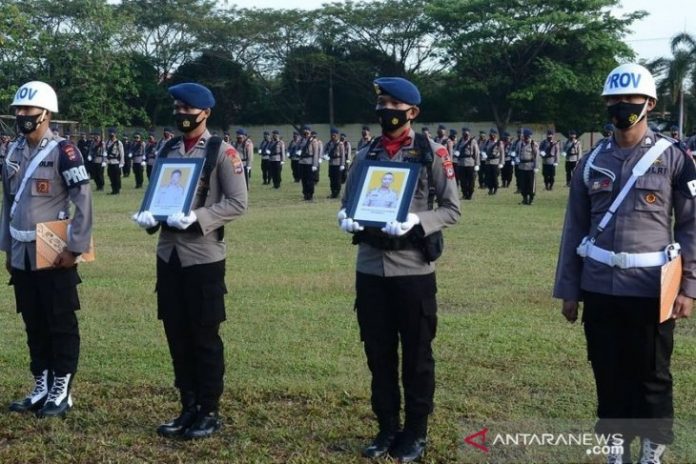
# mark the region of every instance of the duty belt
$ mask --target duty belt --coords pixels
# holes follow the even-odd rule
[[[22,242],[32,242],[36,241],[36,234],[35,230],[19,230],[11,226],[9,228],[11,237],[15,240]]]
[[[374,233],[366,231],[353,234],[353,244],[365,243],[369,245],[382,250],[393,251],[408,249],[417,249],[417,248],[410,235],[402,237],[391,237],[384,235],[378,235]]]
[[[615,252],[604,249],[596,245],[586,236],[576,250],[577,254],[584,258],[588,257],[596,261],[611,267],[617,267],[621,269],[654,267],[661,266],[679,256],[681,248],[679,243],[670,243],[663,251],[640,253]]]

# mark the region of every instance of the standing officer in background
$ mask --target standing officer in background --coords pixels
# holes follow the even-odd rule
[[[345,183],[347,179],[347,170],[349,166],[352,161],[352,147],[350,142],[347,138],[347,134],[341,132],[340,137],[340,141],[343,146],[345,159],[344,164],[344,168],[341,174],[341,183]]]
[[[147,178],[149,182],[157,155],[157,144],[155,140],[154,132],[148,132],[148,140],[145,149],[146,171]]]
[[[306,125],[303,128],[303,134],[302,145],[299,163],[302,184],[303,196],[304,201],[312,201],[314,193],[315,187],[314,173],[318,170],[320,155],[320,148],[317,140],[312,134],[310,126]]]
[[[291,170],[294,183],[300,183],[301,177],[299,170],[299,161],[302,147],[301,142],[301,138],[299,132],[293,130],[293,136],[291,141],[288,145],[287,150],[288,156],[291,162]]]
[[[574,130],[569,130],[569,138],[565,143],[562,154],[566,159],[565,165],[566,175],[566,187],[570,186],[571,179],[576,166],[582,154],[582,147],[581,143],[577,138],[577,132]]]
[[[10,274],[17,304],[17,312],[21,313],[25,324],[30,357],[30,369],[34,377],[34,390],[23,399],[13,402],[9,410],[17,412],[35,411],[39,417],[63,416],[72,406],[71,387],[77,369],[80,349],[80,335],[75,311],[81,308],[76,287],[81,281],[77,271],[76,258],[89,249],[92,226],[92,205],[89,178],[80,152],[72,143],[61,138],[48,128],[52,115],[58,112],[57,93],[47,84],[36,80],[20,86],[11,105],[15,110],[17,128],[22,133],[9,149],[2,176],[3,200],[0,228],[0,249],[6,252],[6,268]],[[74,204],[74,213],[67,237],[67,247],[58,254],[51,269],[36,270],[36,223],[68,219],[69,203]]]
[[[104,174],[104,170],[106,166],[105,151],[105,146],[101,136],[97,131],[92,134],[92,140],[89,151],[88,160],[91,166],[92,175],[94,179],[96,187],[96,191],[103,191],[105,183]]]
[[[421,129],[421,134],[427,138],[432,140],[433,137],[432,136],[430,131],[428,127],[424,126]]]
[[[122,142],[124,150],[125,155],[124,159],[124,163],[122,169],[123,178],[126,178],[130,176],[133,155],[131,145],[132,147],[132,143],[127,136],[124,136]]]
[[[87,134],[84,132],[80,132],[80,138],[77,142],[77,147],[83,157],[83,162],[85,158],[86,159],[89,153],[90,144],[91,144],[90,140],[87,138]],[[91,169],[88,164],[87,170],[91,176]],[[90,161],[92,160],[87,160]]]
[[[648,127],[648,113],[655,108],[657,95],[653,77],[647,69],[637,64],[624,64],[611,71],[605,82],[602,95],[616,130],[612,140],[594,149],[590,155],[583,157],[571,182],[554,288],[554,296],[563,300],[562,313],[569,322],[577,321],[579,301],[583,301],[583,322],[588,354],[596,382],[598,420],[595,431],[603,435],[622,433],[624,453],[609,455],[609,463],[635,462],[630,456],[630,444],[636,436],[642,439],[640,464],[659,464],[667,445],[673,443],[673,383],[670,368],[675,320],[691,316],[696,289],[696,169],[693,161],[674,140],[665,138]],[[671,318],[660,324],[661,266],[681,253],[683,272]]]
[[[105,148],[107,168],[107,174],[109,178],[112,190],[108,195],[117,195],[120,193],[121,185],[121,170],[124,165],[124,159],[125,157],[123,144],[117,138],[116,130],[112,127],[109,131],[109,139],[106,143]]]
[[[143,172],[146,165],[145,156],[145,143],[142,141],[141,134],[136,132],[134,135],[134,139],[129,150],[132,155],[132,161],[133,165],[132,167],[135,179],[135,188],[138,189],[142,187],[144,179]]]
[[[341,230],[355,234],[352,241],[359,244],[356,269],[356,307],[360,332],[372,377],[372,407],[379,424],[379,432],[371,444],[363,450],[363,455],[374,459],[388,454],[399,462],[413,462],[422,458],[426,445],[428,415],[432,412],[435,383],[432,344],[437,324],[436,285],[434,261],[440,253],[433,253],[434,244],[441,244],[441,229],[456,223],[460,215],[458,195],[451,159],[444,147],[413,131],[411,123],[419,114],[420,93],[413,83],[398,77],[385,77],[374,80],[377,95],[376,112],[384,134],[357,154],[353,165],[370,160],[421,164],[417,189],[410,203],[410,212],[404,222],[389,221],[383,229],[365,229],[346,215],[346,209],[354,199],[349,197],[354,182],[358,182],[355,166],[350,170],[338,218]],[[405,424],[402,431],[400,424],[401,398],[399,380],[399,339],[402,347],[402,374],[405,403]],[[439,207],[432,208],[435,199]]]
[[[164,146],[167,142],[173,138],[174,134],[172,129],[166,126],[163,130],[163,136],[158,142],[156,148],[156,154],[159,154],[159,152]]]
[[[489,195],[495,195],[499,186],[499,178],[500,170],[503,164],[505,152],[503,143],[497,137],[497,129],[491,128],[489,134],[489,138],[484,145],[481,156],[484,161],[485,171],[485,181]]]
[[[269,168],[270,151],[269,147],[271,144],[270,132],[264,130],[263,134],[263,138],[260,143],[258,153],[261,157],[261,168],[263,183],[263,185],[267,185],[271,183],[271,178]]]
[[[318,138],[318,133],[315,131],[311,131],[311,135],[314,139],[317,148],[318,154],[318,163],[321,164],[323,160],[324,152],[324,144],[322,140]],[[313,174],[315,184],[319,183],[320,179],[320,169],[316,169]]]
[[[361,132],[361,137],[357,145],[357,150],[358,152],[371,143],[372,139],[372,137],[369,126],[363,126]]]
[[[512,156],[513,146],[509,132],[503,132],[501,139],[504,151],[503,166],[501,170],[501,180],[502,188],[508,188],[510,185],[513,177],[514,167],[514,159]]]
[[[176,386],[179,390],[182,408],[181,414],[175,419],[158,427],[157,431],[161,436],[192,439],[209,437],[221,427],[218,411],[219,401],[223,391],[224,361],[224,346],[219,334],[220,323],[226,319],[224,296],[227,292],[224,279],[225,273],[226,244],[224,240],[224,225],[243,214],[248,206],[243,164],[236,150],[208,132],[207,121],[215,104],[214,97],[208,88],[195,83],[181,83],[168,89],[174,100],[174,117],[183,136],[172,140],[163,147],[158,157],[177,158],[205,158],[204,170],[198,185],[190,213],[176,213],[168,217],[166,222],[159,224],[148,210],[134,215],[134,220],[151,234],[161,229],[157,249],[157,296],[158,318],[162,320],[173,364]]]
[[[285,161],[286,154],[284,141],[280,139],[279,130],[273,130],[271,142],[268,147],[269,152],[270,152],[268,165],[270,178],[273,183],[273,188],[277,189],[280,188],[281,180],[282,167]]]
[[[487,153],[485,153],[485,147],[488,140],[486,136],[486,132],[481,129],[477,142],[479,149],[479,154],[482,166],[485,166],[485,161],[487,157]],[[485,168],[482,167],[478,172],[478,181],[479,189],[485,188]]]
[[[329,142],[327,142],[325,149],[325,155],[328,160],[328,173],[330,181],[330,187],[331,193],[329,198],[337,198],[340,193],[342,183],[341,180],[341,176],[345,168],[346,157],[345,155],[344,146],[339,139],[339,130],[336,128],[331,128],[330,132],[331,134]]]
[[[518,146],[518,150],[520,191],[523,201],[519,204],[526,205],[531,205],[534,199],[535,193],[535,175],[538,171],[537,164],[537,158],[539,155],[539,146],[531,137],[533,134],[530,129],[522,129],[522,139]]]
[[[476,174],[480,168],[480,155],[478,143],[471,137],[470,130],[466,127],[462,129],[462,136],[456,146],[454,154],[458,160],[457,167],[463,198],[467,200],[471,200],[475,190]]]
[[[613,138],[614,128],[613,124],[609,123],[606,123],[604,127],[602,132],[603,138],[600,142],[600,143],[609,141]]]
[[[539,148],[542,161],[542,173],[544,180],[545,190],[552,191],[555,180],[556,168],[558,166],[559,142],[553,140],[555,134],[553,130],[549,129],[545,140],[541,142]]]
[[[247,131],[242,128],[236,129],[236,140],[233,146],[236,149],[240,156],[244,166],[244,172],[247,189],[248,190],[252,164],[253,164],[253,151],[254,149],[252,140],[248,136]]]

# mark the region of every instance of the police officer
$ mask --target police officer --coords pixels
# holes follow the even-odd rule
[[[511,140],[509,132],[506,131],[501,134],[501,140],[504,152],[503,165],[501,172],[501,184],[502,188],[508,188],[510,185],[513,177],[514,167],[512,154],[513,148],[513,144]]]
[[[130,176],[133,155],[132,150],[132,143],[129,139],[129,137],[124,135],[122,142],[125,155],[124,158],[124,162],[122,168],[122,177],[126,178]]]
[[[558,166],[559,142],[554,140],[555,131],[548,129],[546,139],[541,142],[539,148],[542,161],[542,173],[544,180],[545,190],[552,191],[555,180],[556,168]]]
[[[132,155],[132,168],[135,179],[135,188],[137,189],[142,188],[144,179],[143,172],[146,166],[145,151],[146,146],[141,137],[141,133],[135,132],[133,138],[135,139],[131,142],[130,151]]]
[[[516,132],[516,139],[512,143],[512,151],[510,152],[510,156],[513,161],[512,162],[514,171],[514,175],[516,183],[516,189],[515,193],[520,193],[519,168],[519,156],[518,156],[521,143],[522,143],[522,129],[518,128]]]
[[[475,190],[475,177],[480,168],[480,156],[479,145],[471,136],[469,128],[465,127],[462,130],[462,136],[455,147],[454,158],[458,160],[456,169],[459,173],[458,175],[460,182],[463,198],[467,200],[471,200]]]
[[[173,130],[169,127],[165,127],[163,130],[163,135],[161,139],[157,142],[156,149],[155,148],[157,155],[159,152],[164,146],[167,142],[173,138],[174,134]]]
[[[434,139],[435,143],[441,144],[450,150],[451,147],[448,147],[449,141],[447,134],[447,129],[445,125],[439,124],[437,129],[436,136]],[[451,157],[451,152],[450,155]]]
[[[244,178],[244,167],[237,151],[218,137],[212,137],[207,128],[207,121],[215,104],[213,95],[208,88],[196,83],[181,83],[168,89],[174,100],[174,117],[184,137],[174,139],[163,147],[159,156],[170,158],[205,158],[207,165],[197,187],[195,200],[189,213],[174,213],[161,223],[157,222],[148,210],[134,215],[134,220],[151,234],[160,230],[157,252],[157,294],[158,318],[162,320],[173,363],[176,387],[179,391],[182,407],[181,414],[175,419],[158,427],[157,431],[161,436],[189,439],[209,437],[220,428],[221,422],[218,414],[219,400],[223,390],[224,360],[223,343],[219,335],[219,326],[226,318],[224,296],[227,292],[224,278],[225,270],[226,244],[223,239],[224,225],[243,214],[247,205],[247,191]]]
[[[294,183],[299,183],[301,180],[301,176],[299,168],[299,161],[302,147],[301,142],[301,137],[299,132],[293,131],[292,139],[289,143],[287,149],[288,156],[290,160],[291,164],[291,170]]]
[[[572,179],[557,269],[554,296],[563,300],[562,313],[569,322],[577,319],[579,301],[583,301],[583,320],[588,352],[597,387],[597,432],[604,434],[622,433],[624,454],[610,456],[609,463],[632,462],[629,446],[635,437],[642,438],[640,464],[659,464],[666,447],[673,441],[673,395],[670,368],[675,320],[691,315],[696,289],[696,173],[693,161],[674,140],[665,138],[648,127],[646,115],[655,108],[657,98],[654,78],[647,69],[637,64],[624,64],[611,71],[605,82],[602,95],[615,128],[614,137],[581,160]],[[671,319],[659,323],[661,267],[680,253],[682,257],[683,272]],[[619,203],[609,212],[610,206],[617,198]]]
[[[228,144],[231,144],[231,137],[229,132],[228,131],[224,131],[223,134],[223,141]]]
[[[33,81],[20,86],[12,102],[20,135],[9,150],[3,170],[3,201],[0,228],[0,249],[6,252],[6,267],[11,276],[18,310],[24,320],[30,357],[30,370],[34,377],[34,388],[25,398],[12,403],[9,410],[17,412],[34,411],[40,417],[63,416],[72,407],[71,386],[77,369],[80,349],[80,335],[75,311],[81,308],[76,287],[81,281],[77,271],[76,258],[89,249],[92,226],[92,205],[89,178],[80,151],[70,142],[63,139],[49,129],[52,114],[59,112],[56,92],[45,82]],[[67,245],[56,257],[51,268],[38,270],[36,260],[36,223],[68,219],[70,201],[74,206],[74,212],[67,236]]]
[[[609,123],[607,123],[603,128],[602,134],[603,138],[600,142],[600,143],[611,140],[613,138],[614,128],[613,124]]]
[[[477,142],[479,149],[481,164],[483,166],[485,166],[485,161],[487,157],[487,153],[485,153],[485,146],[487,142],[486,132],[482,129],[479,133],[479,137],[477,140]],[[481,189],[485,188],[485,169],[483,168],[478,171],[478,180],[479,188]]]
[[[347,134],[341,132],[340,137],[340,141],[343,145],[345,157],[344,168],[341,174],[341,183],[343,184],[347,179],[347,171],[349,166],[352,161],[352,146],[350,142],[347,138]]]
[[[489,132],[489,138],[485,144],[481,156],[484,161],[485,171],[485,181],[489,195],[495,195],[499,186],[499,179],[500,171],[503,165],[504,161],[505,152],[503,143],[497,137],[498,134],[496,128],[491,128]]]
[[[105,147],[101,137],[101,134],[97,132],[92,132],[92,139],[88,153],[88,165],[91,166],[91,175],[95,182],[96,191],[103,191],[105,183],[104,176],[104,169],[107,165],[105,157]]]
[[[87,135],[84,131],[80,133],[80,138],[77,142],[77,147],[83,157],[83,159],[87,157],[89,153],[90,141],[87,137]],[[88,167],[88,173],[90,173],[90,169]]]
[[[267,185],[271,183],[271,178],[269,169],[269,165],[270,151],[269,147],[271,143],[271,135],[269,131],[263,131],[263,138],[260,143],[258,153],[261,158],[261,171],[262,173],[263,185]]]
[[[577,138],[577,132],[574,130],[569,130],[569,139],[565,142],[562,154],[566,159],[565,165],[566,175],[566,186],[569,187],[571,179],[576,166],[582,154],[582,147],[581,143]]]
[[[427,126],[423,126],[421,129],[421,134],[429,139],[432,139],[432,135],[428,127]]]
[[[320,155],[320,147],[317,140],[312,134],[311,127],[306,124],[303,128],[303,138],[301,142],[299,165],[301,176],[303,195],[304,201],[313,201],[314,189],[315,185],[314,174],[318,170]]]
[[[108,195],[117,195],[120,193],[121,185],[121,170],[124,165],[124,161],[125,157],[123,144],[118,140],[116,130],[115,128],[110,128],[108,132],[109,134],[109,140],[106,141],[105,148],[107,168],[107,174],[109,178],[112,191]]]
[[[329,198],[338,198],[342,186],[341,177],[342,173],[345,169],[346,158],[343,144],[339,139],[339,130],[335,127],[330,130],[331,136],[325,147],[325,155],[328,162],[328,172],[330,183],[330,187],[331,193]]]
[[[151,176],[152,172],[155,162],[157,154],[157,143],[155,139],[155,135],[153,132],[149,132],[147,142],[145,146],[145,158],[146,164],[145,168],[148,181],[150,181]]]
[[[357,145],[357,150],[358,152],[371,143],[372,139],[371,130],[370,132],[370,127],[366,125],[362,127],[361,133],[361,137]]]
[[[319,166],[324,159],[324,144],[322,140],[318,137],[318,133],[316,131],[312,130],[310,134],[313,139],[317,149],[318,153],[318,160]],[[315,185],[320,182],[320,169],[318,169],[313,172],[313,177]]]
[[[282,167],[284,165],[286,154],[285,143],[280,137],[278,130],[273,130],[272,133],[271,143],[269,144],[268,149],[270,152],[268,165],[270,177],[273,183],[273,187],[276,189],[280,188],[282,177],[281,179]]]
[[[404,222],[391,221],[382,228],[366,229],[351,218],[346,217],[346,209],[354,199],[349,196],[357,179],[355,166],[350,170],[338,218],[341,229],[354,234],[354,242],[359,243],[356,274],[356,306],[360,332],[372,377],[372,407],[379,424],[379,432],[371,444],[363,450],[364,457],[375,458],[388,454],[399,462],[413,462],[422,458],[426,445],[428,415],[432,412],[435,383],[431,343],[436,332],[436,287],[434,261],[437,256],[431,253],[432,238],[440,237],[440,229],[457,222],[460,215],[456,183],[451,161],[444,147],[413,131],[411,123],[419,114],[420,92],[411,82],[399,77],[383,77],[374,81],[378,93],[376,110],[383,132],[382,138],[357,153],[354,166],[367,159],[420,164],[420,180],[410,206],[410,211]],[[399,341],[402,347],[402,374],[405,402],[405,426],[400,430]],[[430,185],[439,206],[433,209],[429,192]]]
[[[244,172],[247,189],[249,188],[249,183],[253,161],[254,150],[253,141],[249,138],[246,130],[242,128],[238,128],[236,131],[236,140],[233,146],[239,154],[242,160],[244,167]]]
[[[526,128],[522,130],[522,137],[521,142],[518,146],[520,193],[522,197],[521,205],[531,205],[535,196],[535,173],[538,172],[537,161],[539,154],[539,146],[531,137],[534,133],[529,129]]]

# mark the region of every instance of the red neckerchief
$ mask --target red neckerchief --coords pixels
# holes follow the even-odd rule
[[[400,150],[404,146],[410,145],[412,140],[409,129],[406,129],[403,133],[395,138],[391,138],[387,135],[383,133],[380,140],[380,144],[384,149],[387,153],[390,158],[393,158]]]
[[[197,144],[201,137],[202,136],[199,136],[195,138],[184,138],[185,153],[187,153]]]

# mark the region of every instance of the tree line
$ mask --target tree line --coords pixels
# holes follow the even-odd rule
[[[212,89],[218,102],[210,123],[225,130],[236,125],[327,123],[336,124],[374,121],[372,80],[379,75],[402,75],[415,81],[423,93],[423,121],[493,120],[501,131],[518,121],[548,122],[560,130],[595,131],[607,118],[599,95],[605,76],[618,62],[634,59],[634,51],[622,40],[634,22],[648,14],[641,11],[618,16],[612,10],[620,0],[417,0],[343,1],[312,10],[280,9],[240,9],[209,0],[122,0],[118,5],[102,0],[0,0],[0,101],[9,104],[18,85],[29,80],[45,80],[59,91],[62,117],[92,127],[165,125],[171,122],[171,102],[166,89],[174,83],[197,80]],[[678,102],[674,86],[664,85],[663,111],[673,111]],[[678,91],[689,94],[686,106],[693,110],[692,92],[680,86]],[[669,58],[654,68],[668,75]]]

